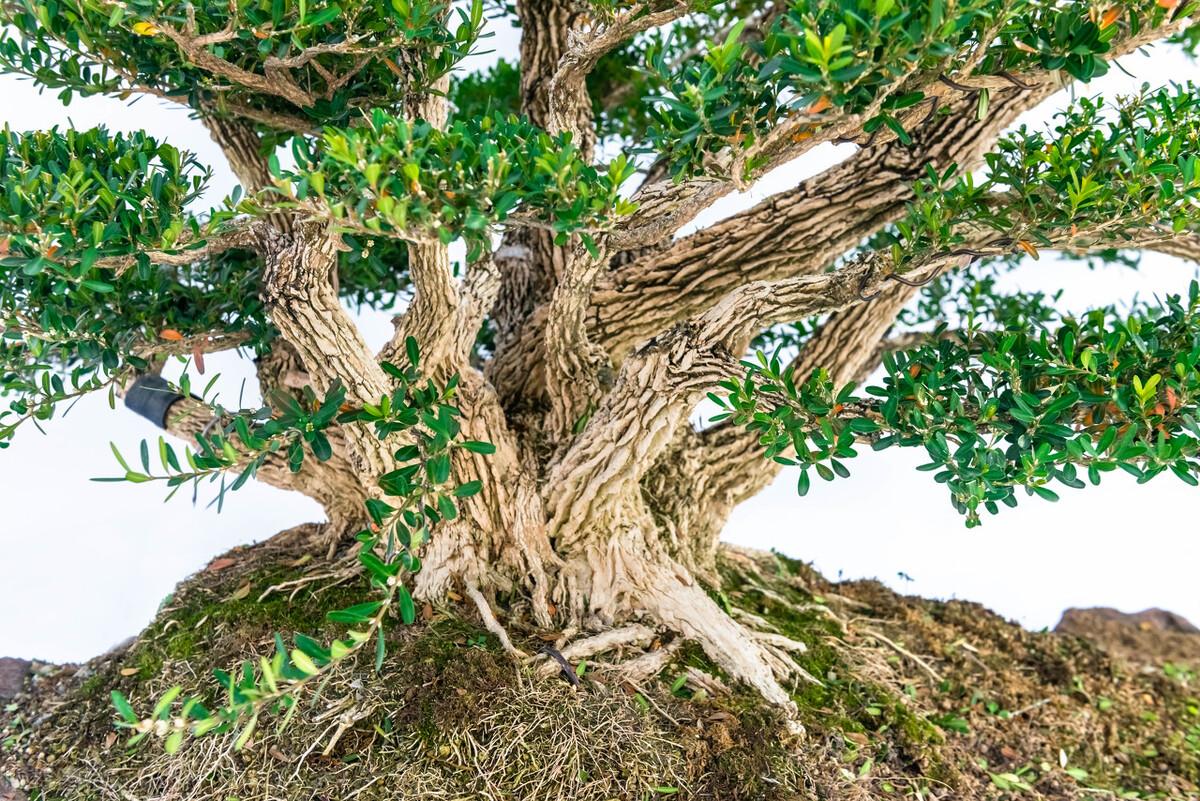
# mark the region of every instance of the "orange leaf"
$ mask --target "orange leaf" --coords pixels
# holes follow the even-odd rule
[[[1018,240],[1017,245],[1030,256],[1035,259],[1039,259],[1039,253],[1035,246],[1030,242],[1026,240]]]
[[[192,356],[199,374],[203,375],[205,372],[205,365],[203,352],[198,345],[193,348]]]
[[[910,377],[915,378],[919,376],[921,372],[921,368],[920,365],[914,364],[908,370]]]
[[[1178,406],[1178,399],[1173,387],[1168,386],[1165,391],[1168,408],[1173,412]]]
[[[174,329],[166,328],[159,332],[160,338],[169,341],[182,341],[184,338],[180,332]]]
[[[809,114],[819,114],[832,107],[832,102],[827,96],[822,95],[819,99],[810,105],[807,110]]]
[[[1173,9],[1178,6],[1180,0],[1157,0],[1157,4],[1158,6],[1168,10]]]
[[[1119,19],[1121,15],[1121,10],[1115,6],[1105,11],[1100,20],[1099,27],[1102,29],[1109,27]]]

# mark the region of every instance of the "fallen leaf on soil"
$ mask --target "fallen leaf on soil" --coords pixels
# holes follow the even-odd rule
[[[213,560],[208,566],[207,570],[210,572],[216,572],[236,564],[236,560],[228,557],[221,557]]]

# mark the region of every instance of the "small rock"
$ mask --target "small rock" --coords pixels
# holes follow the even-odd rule
[[[0,801],[27,801],[27,796],[22,792],[14,787],[4,778],[0,778]],[[6,658],[1,658],[0,662],[11,661],[20,661],[18,660],[10,660]]]
[[[31,662],[27,660],[5,657],[0,659],[0,699],[9,700],[23,690],[25,679],[30,674]],[[4,796],[0,796],[0,801],[6,801]],[[0,793],[4,788],[0,786]]]

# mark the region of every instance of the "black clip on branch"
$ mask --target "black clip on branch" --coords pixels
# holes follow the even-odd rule
[[[153,374],[139,376],[125,394],[124,402],[126,407],[153,423],[160,428],[166,428],[167,415],[171,406],[184,397],[173,391],[169,384],[161,376]]]

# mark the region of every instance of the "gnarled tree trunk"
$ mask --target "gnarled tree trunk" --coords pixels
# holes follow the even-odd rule
[[[394,387],[379,363],[401,353],[407,336],[417,340],[430,378],[458,377],[464,435],[496,445],[495,455],[459,454],[453,469],[457,480],[482,480],[482,493],[464,501],[462,516],[441,526],[423,553],[424,567],[414,582],[417,599],[436,600],[461,585],[485,608],[500,593],[528,598],[534,620],[596,630],[643,618],[698,641],[715,663],[785,709],[793,704],[780,683],[791,670],[786,662],[767,658],[757,638],[723,611],[704,589],[715,581],[718,536],[733,507],[763,488],[779,468],[759,455],[756,438],[724,424],[700,432],[688,421],[707,390],[737,372],[737,360],[761,329],[818,312],[829,316],[796,361],[804,372],[823,366],[840,383],[870,370],[889,327],[914,292],[891,285],[871,302],[862,302],[864,290],[885,289],[869,262],[827,274],[832,261],[900,217],[912,196],[909,186],[928,167],[974,169],[1003,127],[1059,87],[1054,73],[992,85],[989,114],[978,118],[976,92],[951,81],[932,81],[924,88],[939,114],[912,108],[904,120],[915,142],[903,145],[885,130],[866,138],[856,126],[799,138],[770,154],[773,164],[801,155],[817,143],[845,136],[858,144],[858,151],[838,166],[699,233],[672,241],[673,230],[734,185],[702,178],[675,184],[656,168],[634,198],[642,203],[627,228],[599,241],[599,257],[536,227],[511,230],[495,254],[469,265],[465,277],[454,276],[445,244],[421,241],[408,246],[413,297],[383,352],[372,355],[336,295],[339,237],[319,224],[277,214],[256,230],[257,246],[265,264],[264,297],[280,336],[276,356],[259,363],[263,386],[344,385],[354,403],[374,403]],[[552,132],[569,132],[587,153],[595,144],[591,103],[582,78],[603,51],[607,30],[587,40],[588,17],[566,0],[521,2],[521,105],[533,122]],[[350,425],[336,442],[334,459],[290,478],[272,463],[262,477],[309,494],[325,505],[336,537],[367,523],[360,503],[375,492],[377,478],[395,467],[395,441],[381,441],[364,427]],[[209,126],[247,190],[259,191],[272,181],[251,127],[213,118]],[[495,331],[495,354],[480,366],[471,358],[475,335],[486,317]],[[413,102],[413,116],[444,123],[447,101],[434,95]],[[194,434],[203,421],[175,425],[178,434]],[[648,27],[647,18],[630,16],[617,24]],[[1123,42],[1122,53],[1145,38]]]

